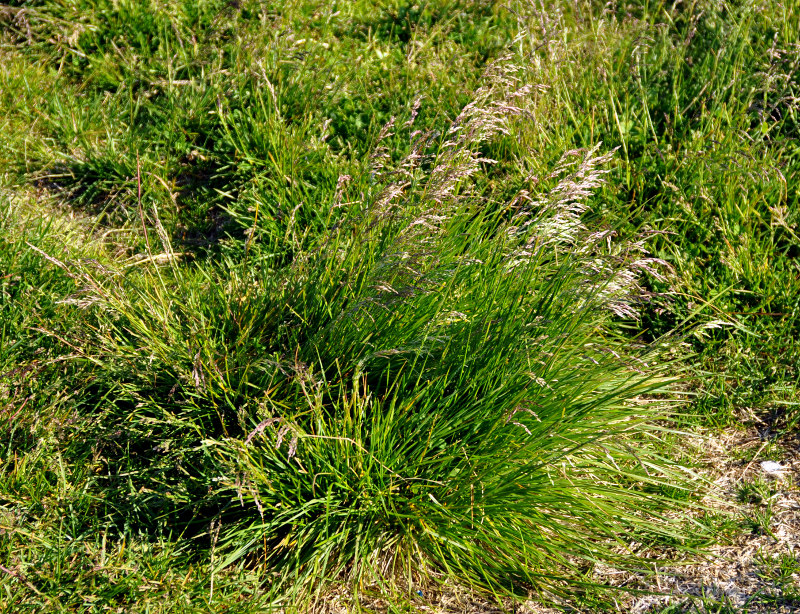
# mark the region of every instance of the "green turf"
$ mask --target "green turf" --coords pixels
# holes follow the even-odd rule
[[[313,608],[337,598],[354,610],[384,601],[392,611],[415,611],[439,584],[459,584],[505,604],[528,597],[601,611],[614,599],[591,575],[598,563],[645,573],[652,550],[691,552],[727,535],[730,521],[710,514],[700,526],[681,513],[696,510],[703,487],[678,442],[681,428],[742,426],[743,415],[757,416],[767,436],[796,434],[800,420],[800,280],[798,223],[800,6],[797,2],[510,2],[454,0],[167,2],[47,0],[0,7],[0,384],[0,604],[4,611],[254,612]]]

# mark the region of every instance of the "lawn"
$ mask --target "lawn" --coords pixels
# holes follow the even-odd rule
[[[37,0],[0,6],[0,555],[0,612],[195,612],[636,611],[664,612],[775,612],[800,607],[797,507],[800,472],[800,202],[800,2],[658,2],[434,0],[235,0]],[[735,594],[718,590],[712,574],[746,551],[754,580]]]

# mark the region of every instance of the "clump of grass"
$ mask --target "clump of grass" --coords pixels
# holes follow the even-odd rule
[[[758,575],[763,579],[772,583],[773,590],[765,591],[755,599],[760,603],[771,604],[777,606],[797,606],[800,602],[800,582],[798,582],[798,574],[800,574],[800,560],[795,553],[787,552],[772,557],[763,552],[758,554],[756,561],[758,566]]]
[[[436,580],[472,585],[499,598],[538,591],[544,600],[566,595],[596,605],[591,566],[643,567],[636,554],[656,541],[685,547],[705,543],[703,534],[687,541],[667,515],[698,497],[683,468],[658,456],[667,447],[653,421],[671,411],[670,378],[683,372],[686,350],[662,335],[703,311],[711,322],[694,337],[699,419],[721,426],[737,423],[743,405],[785,430],[797,425],[797,219],[797,6],[772,3],[514,4],[513,9],[464,1],[362,3],[270,2],[135,4],[41,1],[0,10],[0,125],[8,135],[0,150],[12,191],[60,196],[63,209],[30,217],[16,199],[0,201],[0,415],[5,422],[0,473],[0,558],[11,562],[0,575],[9,607],[187,609],[294,607],[323,597],[330,585],[344,583],[352,594],[374,589],[401,605]],[[83,233],[54,221],[80,209],[92,223]],[[510,51],[524,70],[491,61]],[[249,591],[239,602],[231,599],[241,579]]]
[[[116,399],[105,419],[141,457],[123,471],[141,481],[148,494],[138,498],[143,521],[162,506],[167,527],[184,530],[212,514],[216,572],[244,559],[278,576],[273,585],[289,604],[319,597],[330,583],[343,582],[354,588],[378,582],[388,595],[404,582],[430,582],[438,573],[502,598],[537,593],[566,597],[580,584],[573,574],[599,562],[639,569],[635,550],[622,535],[639,544],[681,540],[680,529],[663,515],[673,499],[655,493],[664,486],[689,490],[688,471],[659,457],[650,442],[659,438],[652,420],[669,408],[673,343],[640,344],[621,336],[616,320],[635,317],[641,300],[640,274],[662,275],[667,264],[647,254],[644,243],[616,239],[612,229],[588,229],[582,219],[613,155],[593,149],[567,152],[550,175],[504,203],[492,201],[475,188],[494,163],[480,149],[498,137],[526,130],[525,114],[540,91],[519,80],[523,71],[501,60],[488,68],[485,84],[443,134],[416,133],[408,155],[395,164],[373,155],[372,176],[385,179],[339,215],[337,201],[320,215],[330,224],[282,269],[251,267],[249,252],[219,268],[177,266],[167,234],[157,226],[167,267],[158,267],[155,257],[126,271],[103,273],[55,262],[82,284],[83,308],[94,310],[97,322],[78,343],[97,366],[96,381]]]

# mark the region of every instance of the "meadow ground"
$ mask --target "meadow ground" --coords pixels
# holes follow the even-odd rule
[[[800,3],[793,0],[650,2],[435,0],[407,1],[38,0],[0,5],[0,562],[1,612],[352,612],[359,611],[800,612],[800,393],[800,239],[797,226],[800,167]]]

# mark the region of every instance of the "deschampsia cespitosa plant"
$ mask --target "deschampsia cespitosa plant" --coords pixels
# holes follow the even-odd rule
[[[658,429],[652,422],[671,408],[672,343],[635,343],[618,333],[619,322],[636,318],[643,297],[640,276],[669,274],[667,265],[647,253],[645,240],[621,239],[611,228],[587,227],[584,217],[615,155],[597,147],[567,152],[548,177],[530,177],[525,159],[505,172],[524,188],[502,201],[479,181],[496,168],[483,152],[487,144],[539,127],[529,116],[532,102],[547,90],[525,82],[525,71],[504,59],[489,66],[483,86],[443,134],[410,131],[410,153],[396,164],[379,152],[364,165],[370,183],[343,177],[336,201],[328,204],[328,228],[281,270],[269,270],[247,262],[227,261],[211,272],[167,259],[171,266],[159,266],[155,259],[123,275],[87,270],[83,307],[97,309],[98,329],[86,332],[86,349],[135,404],[134,416],[180,444],[160,449],[163,464],[185,463],[178,481],[195,482],[221,523],[215,569],[235,564],[265,565],[289,605],[318,594],[332,582],[390,588],[444,577],[503,596],[529,594],[566,595],[581,583],[574,579],[598,562],[626,568],[642,568],[636,551],[663,538],[681,538],[662,487],[687,488],[688,471],[655,454]],[[390,122],[381,135],[385,139],[396,127]]]

